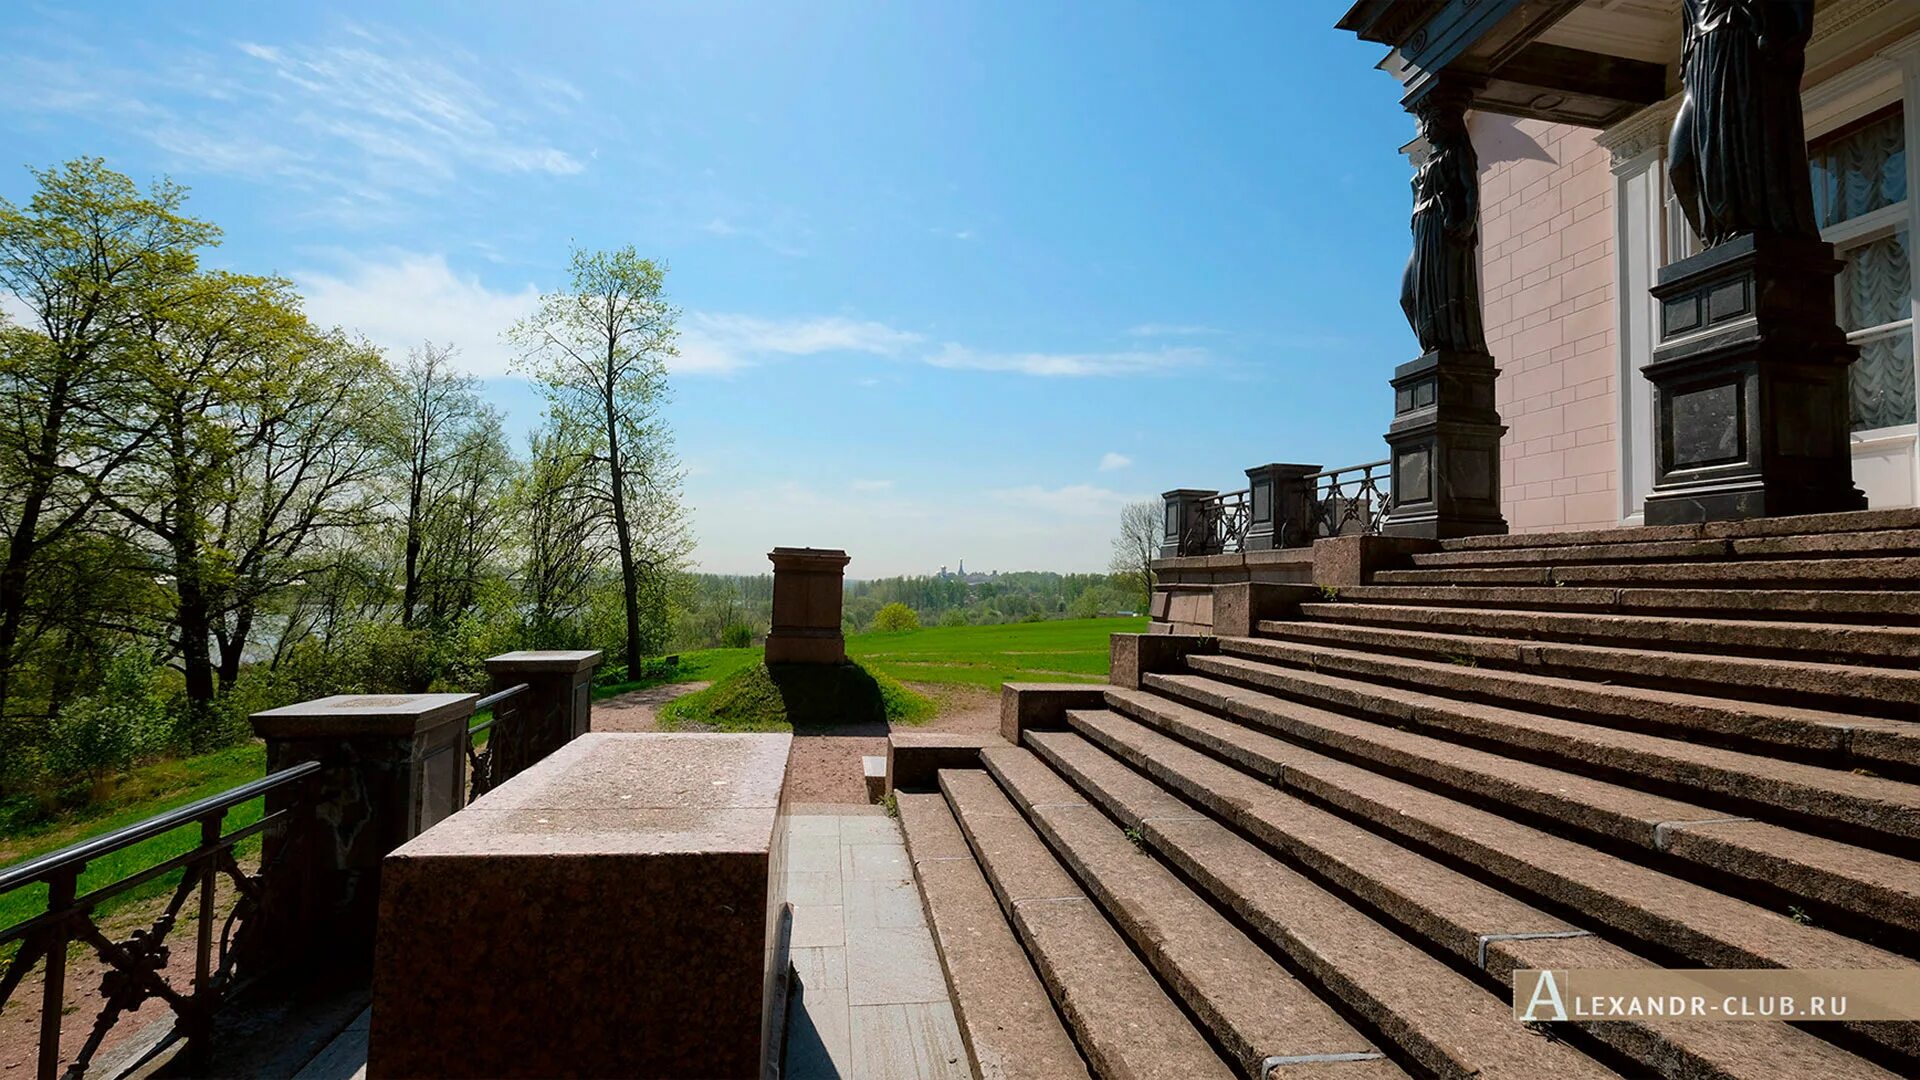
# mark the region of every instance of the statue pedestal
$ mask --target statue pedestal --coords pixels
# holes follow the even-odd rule
[[[1865,509],[1866,501],[1851,479],[1848,366],[1857,354],[1834,319],[1834,280],[1842,265],[1827,242],[1747,235],[1661,269],[1652,294],[1660,302],[1659,343],[1643,372],[1652,384],[1656,436],[1655,485],[1645,504],[1645,524],[1664,525]]]
[[[1391,383],[1395,391],[1395,417],[1385,438],[1390,447],[1393,503],[1382,530],[1389,535],[1441,539],[1508,532],[1500,507],[1500,440],[1505,431],[1494,405],[1494,381],[1499,372],[1488,353],[1435,350],[1397,368]]]

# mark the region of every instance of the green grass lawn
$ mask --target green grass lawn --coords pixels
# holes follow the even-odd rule
[[[265,775],[265,746],[252,742],[198,757],[157,762],[134,769],[117,786],[113,795],[85,812],[62,815],[31,830],[0,839],[0,865],[10,865],[96,835],[129,826],[172,808],[215,795]],[[197,823],[148,839],[94,861],[80,877],[80,893],[124,878],[198,846],[199,828]],[[45,911],[46,886],[33,884],[0,896],[0,927],[9,926]],[[102,910],[110,910],[126,902],[171,891],[180,878],[178,871],[114,897]],[[263,812],[262,800],[256,799],[229,810],[224,823],[226,832],[257,822]],[[241,843],[241,853],[257,850],[258,836]]]
[[[995,689],[1007,681],[1103,681],[1109,670],[1109,634],[1144,632],[1148,621],[1143,618],[1112,618],[962,627],[937,627],[887,633],[869,632],[847,638],[848,654],[867,667],[906,682],[947,683]]]

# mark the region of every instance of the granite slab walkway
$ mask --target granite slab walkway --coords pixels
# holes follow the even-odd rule
[[[897,822],[875,807],[834,804],[795,804],[790,818],[787,886],[794,913],[791,953],[797,979],[789,1005],[784,1074],[790,1080],[970,1077],[970,1069]]]

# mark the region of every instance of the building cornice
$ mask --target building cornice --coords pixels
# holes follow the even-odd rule
[[[1619,172],[1641,156],[1665,146],[1675,118],[1685,94],[1676,94],[1666,100],[1643,109],[1600,133],[1594,140],[1610,152],[1612,171]]]

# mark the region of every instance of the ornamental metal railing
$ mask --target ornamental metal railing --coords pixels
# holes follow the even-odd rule
[[[1216,495],[1201,502],[1182,539],[1181,553],[1214,554],[1242,551],[1251,522],[1251,495],[1250,488]]]
[[[1393,504],[1389,459],[1318,472],[1304,477],[1302,482],[1309,486],[1309,518],[1313,535],[1297,543],[1309,544],[1316,538],[1356,534],[1379,535]],[[1283,539],[1282,546],[1290,546]]]
[[[301,885],[276,875],[295,845],[281,843],[269,862],[250,874],[235,853],[238,844],[312,811],[312,788],[307,782],[322,766],[310,761],[98,837],[91,838],[0,871],[0,897],[11,897],[31,889],[45,889],[41,912],[0,931],[0,954],[12,952],[0,984],[0,1005],[8,1003],[34,968],[43,967],[36,1074],[42,1080],[83,1077],[114,1025],[152,999],[162,999],[172,1011],[190,1063],[207,1060],[215,1013],[241,983],[235,972],[247,974],[256,915],[267,892]],[[62,1041],[70,948],[77,943],[88,947],[104,966],[98,989],[100,1006],[87,1037],[63,1071]],[[106,902],[177,871],[181,876],[160,916],[120,940],[111,939],[97,916]],[[114,880],[92,882],[89,867],[147,840],[197,825],[200,834],[191,849]],[[193,969],[183,975],[170,970],[174,945],[168,940],[190,899],[197,903]],[[246,825],[227,831],[226,820],[235,810],[273,791],[298,784],[294,800]],[[217,916],[222,878],[235,899],[224,919]]]
[[[499,718],[497,713],[490,712],[487,718],[469,726],[466,738],[466,752],[469,768],[469,801],[491,790],[494,784],[492,727]],[[531,686],[526,683],[521,683],[481,698],[475,704],[475,713],[492,710],[496,706],[528,691]],[[486,736],[485,745],[481,744],[481,736]]]

